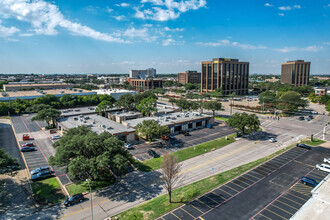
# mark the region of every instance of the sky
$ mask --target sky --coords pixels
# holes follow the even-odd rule
[[[311,62],[311,74],[330,74],[330,0],[183,0],[52,0],[0,0],[0,73],[128,73],[130,69],[156,68],[158,73],[174,73],[190,70],[201,70],[201,61],[207,61],[217,57],[234,58],[250,63],[250,73],[271,74],[280,74],[281,63],[291,60],[302,59]]]

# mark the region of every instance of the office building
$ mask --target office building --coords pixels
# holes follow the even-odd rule
[[[222,89],[224,95],[228,95],[234,92],[238,95],[248,94],[249,72],[249,62],[241,62],[237,59],[215,58],[211,61],[203,61],[202,64],[201,77],[201,91],[204,92],[214,91],[218,88]]]
[[[116,99],[114,100],[118,100],[122,95],[129,94],[133,95],[133,96],[139,92],[135,91],[132,91],[121,89],[102,89],[98,90],[92,90],[95,92],[99,95],[110,95]]]
[[[3,87],[4,91],[8,92],[11,91],[24,91],[37,89],[41,90],[54,89],[66,89],[71,88],[75,85],[74,84],[60,83],[47,83],[43,84],[29,83],[26,83],[22,84],[4,84]]]
[[[286,63],[282,63],[281,70],[281,83],[290,84],[296,86],[300,86],[307,85],[309,84],[310,66],[311,62],[306,62],[303,60],[296,60],[294,61],[289,61]]]
[[[150,90],[158,88],[162,88],[163,86],[163,80],[161,79],[128,79],[129,84],[137,89],[148,90]]]
[[[195,84],[200,84],[201,82],[201,73],[196,71],[185,71],[187,72],[179,73],[178,74],[178,82],[182,84],[192,83]]]
[[[129,74],[129,78],[140,79],[144,79],[154,77],[156,76],[156,69],[152,68],[149,68],[145,70],[130,70]]]

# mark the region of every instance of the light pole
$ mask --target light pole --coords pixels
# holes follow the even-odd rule
[[[93,208],[92,197],[92,193],[90,183],[88,179],[86,179],[86,183],[87,181],[90,189],[90,193],[91,207],[91,219],[93,220]]]
[[[325,137],[327,124],[326,123],[323,129],[323,140],[325,140]]]

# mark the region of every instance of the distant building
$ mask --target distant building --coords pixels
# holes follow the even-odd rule
[[[178,74],[178,82],[182,84],[192,83],[196,84],[200,84],[201,82],[201,73],[196,71],[185,71],[187,72],[179,73]]]
[[[138,93],[137,91],[133,91],[120,89],[102,89],[98,90],[92,90],[98,94],[103,94],[110,95],[116,99],[117,100],[123,95],[127,94],[131,94],[134,95]]]
[[[163,82],[165,82],[161,79],[128,79],[129,84],[137,89],[150,90],[158,88],[162,88],[163,86]]]
[[[149,68],[145,70],[130,70],[129,74],[129,78],[138,79],[144,79],[152,77],[155,77],[156,75],[156,69],[153,68]]]
[[[270,79],[265,79],[266,82],[277,82],[281,80],[276,78],[277,77],[273,77]]]
[[[227,95],[234,92],[239,95],[248,94],[249,72],[249,62],[241,62],[237,59],[215,58],[211,61],[202,61],[201,84],[201,91],[204,92],[213,91],[218,88],[222,88],[223,94]]]
[[[330,87],[317,87],[319,88],[315,88],[315,95],[320,96],[325,95],[325,94],[329,95],[330,91]]]
[[[306,62],[303,60],[296,60],[294,61],[289,61],[286,63],[282,63],[281,70],[281,83],[290,84],[296,86],[300,86],[307,85],[309,84],[310,66],[311,62]]]
[[[330,78],[330,77],[322,76],[314,76],[312,77],[320,80],[329,80]]]
[[[3,85],[4,92],[5,91],[16,91],[21,90],[38,89],[42,90],[51,89],[64,89],[71,88],[75,85],[71,84],[63,83],[51,83],[41,84],[29,83],[26,83],[22,84],[7,84]]]

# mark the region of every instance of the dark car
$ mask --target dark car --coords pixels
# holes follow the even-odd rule
[[[31,171],[31,175],[33,175],[43,171],[45,172],[46,171],[51,172],[49,167],[40,167],[36,169]]]
[[[34,151],[37,150],[33,147],[27,146],[22,146],[21,148],[21,152],[27,152]]]
[[[160,157],[161,156],[154,151],[155,150],[148,150],[148,154],[153,157],[156,158]]]
[[[45,179],[53,176],[53,173],[50,171],[42,171],[38,173],[37,174],[31,175],[31,180],[34,181]]]
[[[305,116],[302,116],[298,117],[298,120],[302,120],[301,121],[306,119],[303,117]]]
[[[70,206],[76,203],[81,202],[85,199],[84,198],[83,194],[79,193],[80,194],[76,194],[67,199],[64,203],[65,206]]]
[[[312,115],[307,116],[311,119],[314,119],[314,116]]]
[[[306,178],[305,176],[301,178],[301,183],[306,184],[304,185],[309,185],[314,187],[318,185],[318,182],[311,178],[307,177]]]
[[[185,131],[182,132],[184,136],[190,136],[189,132]]]
[[[311,147],[308,145],[300,143],[299,142],[296,146],[301,148],[305,148],[306,149],[311,150]]]

